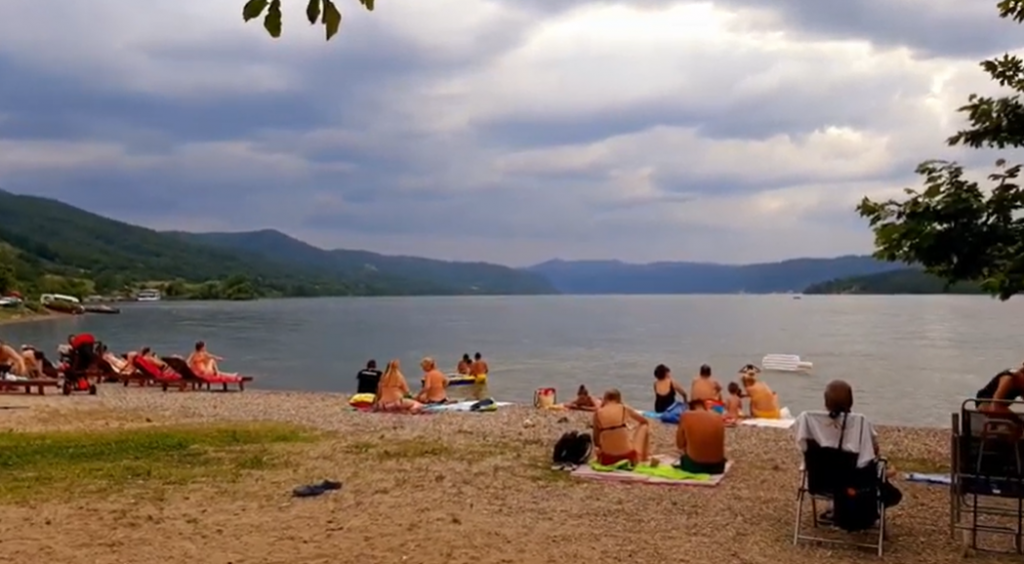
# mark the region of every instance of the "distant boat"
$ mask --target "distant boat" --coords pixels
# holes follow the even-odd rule
[[[798,295],[794,295],[792,299],[797,300],[803,299],[802,298],[802,296]]]
[[[161,295],[159,291],[154,289],[145,289],[140,291],[136,295],[136,301],[141,302],[152,302],[161,300]]]
[[[80,314],[84,312],[79,299],[73,296],[58,294],[42,294],[40,297],[40,303],[48,309],[64,313]]]
[[[793,354],[768,354],[763,357],[761,365],[762,369],[766,371],[801,372],[807,372],[813,369],[813,363],[802,360],[800,356]]]

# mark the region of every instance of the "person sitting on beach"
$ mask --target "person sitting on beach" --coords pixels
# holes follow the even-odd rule
[[[22,375],[31,379],[39,379],[45,376],[42,369],[42,360],[44,355],[33,347],[29,345],[22,345],[21,352],[25,365],[25,373]]]
[[[424,373],[422,381],[424,386],[416,399],[420,403],[428,405],[435,405],[447,403],[448,399],[447,394],[448,378],[437,367],[435,362],[431,357],[426,357],[421,361],[420,366]]]
[[[477,377],[489,375],[489,365],[483,358],[480,352],[475,352],[474,359],[470,367],[470,374]]]
[[[457,366],[456,372],[460,375],[470,375],[473,364],[472,360],[469,354],[467,353],[462,356],[462,357]]]
[[[377,367],[376,361],[372,359],[367,362],[365,368],[357,373],[357,394],[375,394],[377,390],[382,373]]]
[[[721,403],[722,399],[721,394],[722,387],[712,376],[712,370],[709,365],[705,364],[700,367],[699,374],[692,382],[690,397],[690,401],[700,400],[700,401]]]
[[[420,403],[408,398],[409,390],[408,385],[400,369],[400,364],[397,359],[389,362],[380,380],[375,396],[374,407],[375,411],[396,412],[418,412],[423,407]]]
[[[7,370],[9,374],[19,376],[26,376],[27,369],[24,358],[20,353],[3,341],[0,341],[0,365],[4,365],[9,367]]]
[[[826,385],[824,392],[824,406],[832,423],[827,431],[819,428],[816,433],[813,429],[815,419],[808,418],[806,413],[801,415],[797,423],[797,441],[802,444],[810,437],[830,436],[835,435],[833,442],[837,445],[842,438],[842,444],[838,446],[846,451],[860,453],[868,451],[863,463],[858,461],[859,472],[874,479],[878,476],[877,463],[881,453],[879,447],[877,431],[866,418],[862,418],[860,434],[855,433],[852,423],[847,424],[847,417],[853,413],[854,398],[852,386],[843,380],[833,380]],[[880,484],[879,493],[880,500],[888,508],[897,505],[902,499],[902,493],[887,480],[897,474],[895,468],[888,466],[885,480]],[[826,522],[832,519],[832,511],[828,510],[820,518]]]
[[[735,425],[739,420],[743,418],[742,407],[742,402],[743,394],[742,390],[738,384],[734,382],[730,382],[727,387],[729,395],[725,402],[725,407],[724,420],[727,425]]]
[[[591,396],[585,385],[580,385],[576,398],[564,404],[564,408],[572,410],[589,411],[596,411],[600,404],[600,402]]]
[[[676,445],[681,455],[678,467],[683,471],[698,474],[724,474],[726,464],[725,451],[725,423],[723,417],[707,409],[705,400],[690,400],[689,409],[682,414],[678,424],[676,436]]]
[[[642,414],[623,404],[621,393],[617,388],[605,392],[601,406],[594,412],[593,423],[593,440],[598,464],[613,465],[623,461],[628,461],[634,465],[647,461],[650,457],[650,441],[649,422]],[[631,421],[635,424],[631,430],[629,425]]]
[[[977,392],[975,397],[980,400],[978,404],[978,410],[992,414],[1015,415],[1008,401],[1024,398],[1024,364],[1016,370],[1004,370],[996,375],[981,389]]]
[[[186,361],[190,369],[198,375],[227,376],[237,376],[237,374],[220,372],[217,362],[225,359],[212,354],[208,351],[204,341],[197,341],[194,346],[194,350],[189,356]]]
[[[746,395],[750,401],[750,417],[762,419],[781,419],[781,413],[777,395],[762,381],[757,380],[753,374],[749,373],[745,373],[741,379]]]
[[[654,386],[655,399],[654,404],[654,411],[657,413],[664,413],[677,403],[676,394],[678,393],[684,403],[687,401],[687,394],[683,387],[676,382],[672,377],[670,368],[663,364],[659,364],[654,371],[654,375],[655,379]]]

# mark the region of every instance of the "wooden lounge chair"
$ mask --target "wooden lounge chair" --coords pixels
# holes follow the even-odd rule
[[[34,388],[38,395],[45,395],[45,388],[49,387],[58,388],[60,383],[58,379],[43,378],[41,379],[15,380],[0,380],[0,391],[11,391],[19,388],[24,389],[25,394],[31,394]]]

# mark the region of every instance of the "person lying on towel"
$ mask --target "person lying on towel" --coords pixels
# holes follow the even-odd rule
[[[681,415],[677,429],[676,444],[681,456],[678,466],[683,471],[698,474],[723,474],[726,466],[725,447],[725,433],[726,425],[723,417],[719,414],[708,410],[705,401],[690,400],[689,409]]]
[[[614,388],[605,393],[600,407],[594,412],[593,423],[593,441],[598,464],[611,466],[625,460],[634,465],[648,461],[650,457],[650,445],[649,422],[641,413],[623,404],[621,392]]]

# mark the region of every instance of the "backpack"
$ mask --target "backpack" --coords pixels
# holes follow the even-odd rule
[[[579,466],[588,462],[592,451],[593,444],[591,435],[587,433],[580,433],[573,430],[562,435],[556,443],[553,452],[553,464],[563,466]]]

